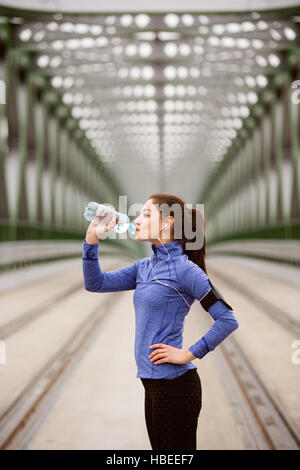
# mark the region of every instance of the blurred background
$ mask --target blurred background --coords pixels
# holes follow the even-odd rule
[[[150,449],[143,414],[143,390],[136,376],[133,354],[134,326],[133,291],[97,294],[84,291],[81,266],[82,244],[88,225],[82,214],[89,201],[111,204],[119,211],[119,196],[127,196],[127,206],[144,203],[152,192],[176,193],[189,204],[205,204],[208,275],[232,306],[241,327],[217,349],[196,363],[203,387],[203,408],[199,418],[198,449],[294,449],[300,446],[300,320],[299,316],[300,214],[300,1],[228,0],[169,2],[127,2],[111,0],[107,6],[94,0],[43,0],[0,1],[0,378],[0,440],[2,448],[26,449]],[[151,245],[117,235],[101,240],[99,251],[101,270],[108,271],[122,268],[151,253]],[[186,319],[184,341],[186,349],[206,332],[213,321],[197,302]]]

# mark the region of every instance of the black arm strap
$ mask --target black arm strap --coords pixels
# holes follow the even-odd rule
[[[207,311],[208,311],[209,307],[219,300],[222,300],[225,304],[230,310],[233,310],[231,306],[227,303],[222,295],[209,279],[208,280],[212,288],[200,301],[201,304],[203,308]]]

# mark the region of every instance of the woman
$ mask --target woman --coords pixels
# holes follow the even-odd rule
[[[228,336],[239,325],[229,305],[224,300],[216,300],[207,310],[215,321],[207,333],[187,350],[182,349],[182,336],[185,317],[195,299],[201,301],[212,294],[212,286],[207,275],[205,263],[205,251],[204,220],[201,212],[196,209],[188,209],[195,241],[202,237],[202,245],[196,249],[191,249],[192,237],[185,238],[188,218],[184,199],[171,194],[157,193],[150,196],[136,220],[136,242],[150,241],[153,252],[152,256],[141,259],[125,268],[106,273],[101,271],[98,261],[98,236],[114,227],[115,220],[101,230],[92,221],[87,231],[83,246],[83,276],[86,290],[93,292],[111,292],[135,289],[133,298],[135,310],[135,358],[137,366],[137,378],[140,378],[145,390],[145,419],[152,450],[196,450],[196,435],[198,419],[202,405],[202,388],[197,368],[191,361],[202,358]],[[178,221],[182,228],[180,239],[176,239],[177,231]],[[171,206],[182,210],[170,210]],[[199,227],[198,220],[202,221]]]

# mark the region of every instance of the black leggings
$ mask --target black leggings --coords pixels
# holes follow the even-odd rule
[[[202,405],[202,390],[200,378],[196,369],[191,369],[182,375],[173,379],[152,379],[140,378],[145,389],[145,417],[147,430],[151,445],[153,450],[196,450],[196,435],[198,419]]]

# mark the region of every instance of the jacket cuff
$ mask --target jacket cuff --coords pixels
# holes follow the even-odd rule
[[[95,244],[91,244],[87,243],[85,239],[83,241],[83,259],[98,259],[98,254],[99,242],[98,242]]]
[[[206,355],[210,350],[209,351],[209,347],[205,339],[202,337],[199,341],[192,345],[189,349],[192,353],[195,356],[200,359]]]

